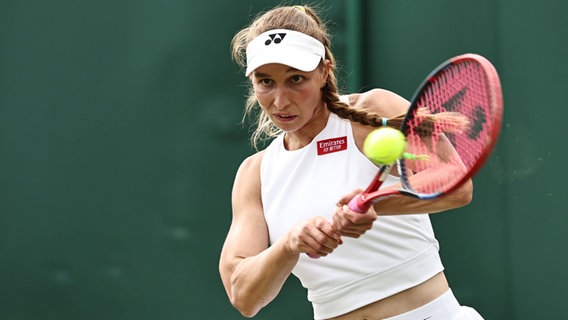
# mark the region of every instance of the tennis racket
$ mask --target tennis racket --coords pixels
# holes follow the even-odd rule
[[[399,129],[406,137],[408,153],[396,162],[402,187],[397,189],[378,190],[394,165],[380,166],[378,172],[366,189],[351,200],[348,205],[354,211],[364,213],[376,202],[394,196],[408,196],[424,200],[437,198],[454,190],[472,177],[481,168],[492,151],[499,136],[503,113],[502,91],[498,74],[493,65],[485,58],[476,54],[464,54],[447,60],[431,72],[419,87],[412,98],[410,107],[403,119]]]

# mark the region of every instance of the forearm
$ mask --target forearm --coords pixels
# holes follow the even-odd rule
[[[291,253],[285,249],[283,241],[276,243],[256,256],[245,258],[238,263],[231,277],[229,294],[232,303],[245,317],[252,317],[262,308],[275,298],[298,261],[299,254],[295,253]]]
[[[420,200],[415,198],[404,196],[400,196],[383,199],[374,205],[374,208],[378,215],[416,214],[417,213],[435,213],[452,209],[464,206],[470,203],[472,199],[472,194],[473,186],[471,181],[466,181],[461,187],[446,195],[432,200]]]

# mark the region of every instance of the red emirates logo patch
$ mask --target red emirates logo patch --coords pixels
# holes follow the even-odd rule
[[[343,137],[334,138],[318,141],[317,142],[317,154],[319,155],[323,155],[335,152],[342,151],[347,149],[347,137],[345,136]]]

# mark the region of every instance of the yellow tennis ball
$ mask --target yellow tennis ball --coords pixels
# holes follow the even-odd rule
[[[392,165],[395,161],[401,157],[405,150],[406,146],[406,140],[404,134],[400,131],[396,129],[388,127],[381,127],[371,132],[365,139],[363,149],[365,155],[373,162],[380,165]]]

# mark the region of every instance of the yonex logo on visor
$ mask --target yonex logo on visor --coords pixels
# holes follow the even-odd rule
[[[276,34],[270,34],[268,35],[270,39],[269,39],[265,41],[265,45],[269,45],[272,43],[278,44],[282,42],[282,41],[286,35],[286,33],[280,33]]]
[[[273,63],[283,64],[302,71],[307,72],[313,71],[325,57],[325,49],[323,44],[316,39],[303,33],[291,30],[283,29],[278,29],[265,32],[256,37],[248,44],[246,52],[247,56],[247,68],[245,74],[248,77],[254,70],[263,65]]]

